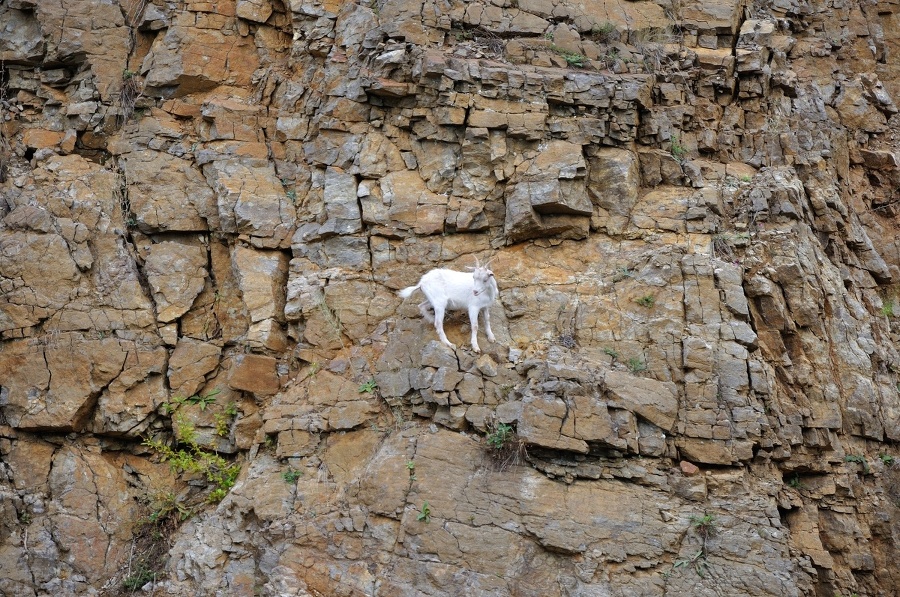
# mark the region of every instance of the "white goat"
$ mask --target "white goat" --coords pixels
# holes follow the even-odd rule
[[[427,300],[418,306],[424,318],[433,323],[441,341],[452,349],[456,347],[446,337],[443,327],[443,319],[447,310],[468,310],[471,327],[471,342],[474,352],[479,353],[480,349],[477,341],[478,319],[479,312],[484,311],[485,331],[490,342],[496,341],[490,326],[489,307],[498,296],[499,292],[493,273],[486,265],[482,266],[476,260],[476,266],[471,273],[462,272],[446,269],[435,269],[428,272],[421,277],[417,285],[405,288],[398,293],[401,298],[408,298],[417,289],[421,290]]]

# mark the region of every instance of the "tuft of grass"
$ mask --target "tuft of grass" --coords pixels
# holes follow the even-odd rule
[[[641,306],[648,308],[652,308],[655,304],[655,297],[650,294],[638,298],[634,301]]]
[[[647,365],[641,358],[637,357],[632,357],[627,360],[626,365],[632,373],[639,373],[644,371],[647,369]]]
[[[157,573],[146,567],[140,566],[124,579],[122,587],[128,591],[135,592],[139,590],[148,583],[156,580]]]
[[[895,314],[895,307],[893,299],[887,299],[883,304],[881,310],[881,314],[889,318],[893,318]]]
[[[612,43],[619,40],[619,34],[614,24],[608,21],[599,24],[595,24],[592,28],[590,33],[595,42],[602,43]]]

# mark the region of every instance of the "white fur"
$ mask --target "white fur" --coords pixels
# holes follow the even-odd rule
[[[456,348],[446,337],[443,327],[443,320],[447,310],[468,310],[471,327],[471,342],[474,352],[480,352],[477,337],[479,313],[483,311],[486,335],[491,342],[496,341],[490,326],[489,307],[500,294],[492,271],[485,266],[478,266],[470,273],[461,272],[447,269],[434,269],[423,275],[417,285],[405,288],[398,293],[401,298],[408,298],[418,288],[425,296],[427,300],[419,305],[422,315],[429,321],[433,321],[440,340],[452,348]]]

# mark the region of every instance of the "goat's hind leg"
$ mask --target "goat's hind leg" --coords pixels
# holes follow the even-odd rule
[[[427,300],[419,304],[419,309],[421,314],[424,319],[430,323],[434,323],[435,319],[434,311],[432,306],[430,302]]]
[[[455,345],[449,341],[445,334],[443,327],[443,323],[445,312],[444,308],[438,308],[437,306],[433,306],[434,310],[434,322],[435,328],[440,339],[443,343],[451,348],[456,349]]]
[[[490,320],[489,307],[483,308],[485,326],[485,330],[487,337],[491,342],[495,342],[496,340],[491,328]]]

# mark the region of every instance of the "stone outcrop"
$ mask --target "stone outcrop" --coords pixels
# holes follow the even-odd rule
[[[897,3],[568,2],[564,0],[339,2],[12,0],[0,6],[0,392],[0,594],[299,595],[888,595],[894,590],[900,508],[900,355],[897,351],[900,263],[895,221],[898,183]],[[456,350],[441,345],[414,303],[395,294],[433,267],[463,268],[489,259],[501,291],[490,313],[497,341],[469,351],[466,317],[449,316],[444,326]]]

